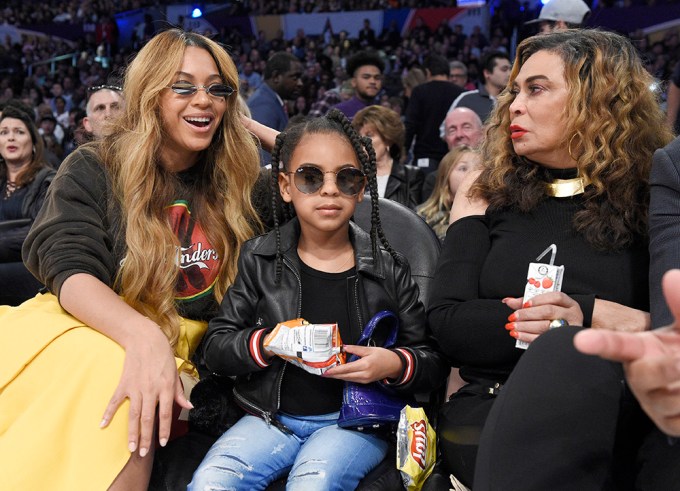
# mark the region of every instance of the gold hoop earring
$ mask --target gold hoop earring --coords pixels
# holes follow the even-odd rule
[[[570,139],[568,145],[568,153],[572,160],[577,161],[579,160],[573,155],[571,147],[574,139],[577,135],[578,134],[574,134]]]

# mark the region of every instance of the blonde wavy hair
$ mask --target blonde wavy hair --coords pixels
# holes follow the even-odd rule
[[[418,208],[418,213],[422,216],[429,222],[439,211],[450,211],[454,196],[451,195],[449,188],[449,176],[465,154],[471,153],[479,155],[478,151],[467,145],[462,145],[453,148],[443,157],[438,166],[436,178],[432,193],[428,199]]]
[[[484,170],[469,193],[486,200],[491,208],[513,207],[523,212],[529,211],[545,198],[545,181],[550,179],[546,169],[515,153],[509,135],[510,109],[515,96],[509,91],[524,63],[534,54],[542,50],[556,54],[564,61],[564,75],[570,95],[565,111],[564,144],[575,161],[579,173],[591,182],[584,195],[584,209],[575,214],[573,224],[576,231],[597,249],[619,249],[631,244],[638,238],[646,236],[649,193],[648,179],[654,150],[668,144],[673,135],[665,125],[657,94],[650,89],[653,79],[645,69],[636,51],[628,39],[616,33],[595,30],[570,30],[539,35],[526,39],[519,45],[508,85],[499,97],[494,111],[487,122],[486,137],[481,149]]]
[[[204,49],[210,53],[224,82],[235,89],[235,93],[226,99],[226,111],[209,147],[204,151],[195,165],[202,166],[200,175],[192,186],[192,215],[197,218],[221,260],[218,279],[214,286],[214,297],[219,303],[236,276],[238,254],[242,243],[260,229],[260,222],[251,203],[251,192],[259,173],[259,160],[256,144],[240,120],[237,70],[229,55],[220,45],[201,35],[172,28],[159,34],[142,48],[127,69],[124,84],[125,111],[112,126],[111,132],[100,144],[102,158],[111,175],[114,200],[122,210],[121,227],[125,237],[125,261],[118,274],[115,287],[132,307],[157,322],[174,348],[178,340],[180,321],[175,302],[175,294],[179,271],[177,262],[179,242],[169,225],[166,207],[176,199],[179,183],[175,175],[159,165],[158,156],[163,145],[165,133],[162,123],[160,101],[161,94],[171,82],[182,63],[185,50],[190,46]]]

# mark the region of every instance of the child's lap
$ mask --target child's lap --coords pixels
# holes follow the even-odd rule
[[[304,418],[281,416],[282,421],[296,434],[289,434],[255,416],[246,415],[216,441],[197,470],[189,489],[200,489],[204,486],[218,484],[223,488],[265,489],[268,484],[290,472],[288,479],[288,489],[332,489],[328,486],[335,486],[339,489],[350,489],[384,459],[389,444],[378,436],[338,428],[333,419],[310,421]]]

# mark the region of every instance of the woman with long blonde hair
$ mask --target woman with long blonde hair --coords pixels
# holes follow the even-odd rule
[[[439,419],[440,447],[446,468],[474,490],[627,489],[634,481],[640,443],[650,425],[626,389],[621,366],[576,353],[572,337],[583,327],[638,332],[649,328],[647,209],[649,200],[648,180],[654,151],[671,140],[656,94],[650,88],[652,79],[629,40],[618,34],[596,30],[572,30],[535,36],[519,44],[508,86],[500,95],[489,122],[482,149],[483,171],[471,174],[454,198],[451,223],[437,268],[428,315],[435,336],[466,384],[446,402]]]
[[[417,208],[417,212],[430,226],[441,240],[444,240],[450,221],[450,213],[454,198],[460,185],[467,174],[480,166],[480,157],[478,151],[466,145],[452,148],[442,159],[438,167],[433,192],[427,200]]]
[[[243,125],[238,108],[238,73],[230,57],[217,43],[197,34],[172,29],[159,34],[145,45],[127,69],[124,85],[125,110],[102,141],[80,147],[62,164],[49,195],[22,250],[27,266],[51,291],[12,309],[0,309],[3,357],[10,360],[0,373],[0,406],[12,409],[0,425],[0,460],[13,471],[4,473],[9,489],[139,489],[147,488],[155,443],[165,446],[169,438],[174,404],[190,409],[177,370],[195,374],[189,361],[209,321],[234,278],[240,245],[260,228],[259,221],[249,199],[260,168],[255,143]]]

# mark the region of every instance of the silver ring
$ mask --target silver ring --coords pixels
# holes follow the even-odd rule
[[[557,328],[569,326],[569,323],[564,319],[556,319],[549,322],[549,329],[555,329]]]

